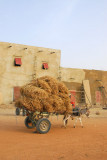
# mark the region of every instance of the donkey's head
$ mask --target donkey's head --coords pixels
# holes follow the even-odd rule
[[[81,109],[81,114],[84,114],[89,118],[90,113],[89,108],[85,107],[86,108]]]
[[[86,107],[86,109],[85,107],[86,111],[85,115],[89,118],[90,113],[89,108]]]

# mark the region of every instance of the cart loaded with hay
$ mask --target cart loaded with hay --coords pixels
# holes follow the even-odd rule
[[[61,82],[60,82],[53,78],[48,76],[44,76],[32,81],[32,82],[24,86],[20,89],[21,97],[16,101],[15,106],[19,108],[25,108],[27,113],[27,116],[25,120],[25,124],[27,128],[32,128],[36,127],[37,132],[42,133],[46,133],[50,130],[51,124],[48,118],[50,114],[62,114],[64,115],[68,113],[72,112],[72,106],[70,102],[69,94],[68,90],[65,85]]]

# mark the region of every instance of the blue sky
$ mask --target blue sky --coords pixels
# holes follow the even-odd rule
[[[31,45],[41,47],[52,48],[61,50],[61,67],[76,68],[92,69],[101,70],[107,70],[107,0],[0,0],[0,42],[9,42],[21,44]]]

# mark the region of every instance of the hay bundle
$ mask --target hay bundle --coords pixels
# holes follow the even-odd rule
[[[36,110],[41,112],[42,110],[42,106],[41,102],[37,99],[33,99],[29,97],[29,98],[25,96],[23,96],[17,101],[16,102],[16,106],[20,108],[22,108],[23,105],[27,110],[33,111],[31,112],[35,112],[35,107],[36,109]],[[36,104],[36,108],[35,106]]]
[[[59,92],[58,96],[59,94],[59,96],[62,100],[66,109],[67,114],[68,113],[72,112],[72,106],[70,102],[69,94],[66,94]]]
[[[52,97],[53,101],[53,104],[54,112],[61,113],[66,111],[66,108],[65,108],[63,100],[58,96],[57,95],[53,95]]]
[[[59,92],[63,93],[68,95],[69,93],[67,87],[63,84],[65,83],[59,82],[58,84],[58,88]]]
[[[37,111],[42,112],[49,112],[64,113],[68,113],[72,111],[72,106],[71,106],[69,97],[68,90],[64,84],[59,82],[55,79],[51,77],[47,76],[46,76],[39,78],[26,85],[22,87],[20,91],[21,95],[21,98],[17,101],[16,102],[16,106],[20,108],[24,107],[23,106],[28,110],[33,112]]]
[[[53,107],[53,101],[49,99],[42,99],[43,111],[46,112],[55,112],[54,108]]]
[[[24,96],[34,98],[41,98],[42,97],[47,98],[48,97],[48,93],[44,90],[38,87],[34,86],[30,84],[23,86],[20,90],[21,95]]]
[[[31,85],[34,86],[38,87],[44,90],[49,93],[53,92],[52,91],[52,90],[48,84],[48,83],[41,79],[37,79],[37,80],[32,82]]]
[[[40,80],[42,80],[46,82],[50,87],[52,91],[51,90],[51,94],[58,94],[58,81],[57,80],[53,78],[48,76],[43,76],[45,77],[41,77]]]

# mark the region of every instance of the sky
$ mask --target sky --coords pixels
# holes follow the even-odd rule
[[[7,42],[27,45],[41,47],[57,49],[61,50],[61,67],[72,68],[94,69],[97,70],[107,70],[107,0],[0,0],[0,42]]]

